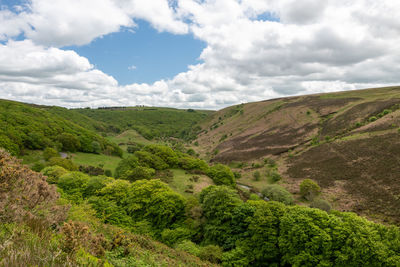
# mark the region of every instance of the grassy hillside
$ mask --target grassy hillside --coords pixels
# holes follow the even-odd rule
[[[252,103],[230,107],[217,112],[207,121],[202,124],[203,131],[196,141],[200,144],[196,149],[216,162],[261,162],[265,158],[272,158],[279,162],[279,172],[284,176],[283,183],[292,193],[297,193],[299,183],[306,178],[311,178],[319,183],[328,198],[337,209],[346,211],[350,210],[381,220],[400,223],[400,205],[399,198],[400,186],[397,182],[400,178],[399,160],[400,156],[400,109],[400,87],[381,88],[284,98]],[[252,167],[237,170],[244,172],[244,179],[249,181],[250,173],[256,170]],[[261,190],[265,184],[252,182]],[[263,175],[266,170],[260,169]]]
[[[78,151],[93,153],[97,153],[106,152],[106,153],[120,155],[122,151],[114,144],[87,128],[79,125],[56,114],[50,112],[45,108],[38,106],[4,100],[0,100],[0,147],[4,147],[14,154],[19,154],[22,149],[43,149],[47,147],[55,147],[60,150],[73,152]]]
[[[117,133],[130,129],[135,130],[147,139],[151,139],[155,137],[166,137],[191,138],[191,126],[204,119],[207,115],[212,113],[212,111],[188,110],[183,110],[168,108],[144,107],[130,107],[126,108],[113,108],[91,109],[80,109],[74,110],[97,121],[102,122],[108,125],[108,129],[110,129]]]

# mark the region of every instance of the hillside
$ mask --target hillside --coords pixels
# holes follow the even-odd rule
[[[204,119],[208,115],[213,113],[213,111],[206,111],[187,109],[189,110],[182,110],[170,108],[148,107],[128,107],[124,108],[78,109],[71,111],[77,112],[95,120],[106,124],[108,131],[119,133],[128,130],[135,130],[147,139],[151,139],[157,137],[173,137],[191,139],[192,135],[191,127],[198,122]]]
[[[48,111],[49,107],[45,107],[5,100],[0,100],[0,146],[7,149],[15,155],[26,149],[33,150],[42,150],[48,147],[55,147],[62,151],[70,151],[72,152],[79,151],[91,153],[105,153],[117,155],[121,155],[122,151],[116,144],[107,140],[90,129],[92,127],[83,127],[68,119],[68,115],[61,116],[56,113]]]
[[[298,184],[305,178],[310,178],[318,182],[337,209],[354,211],[379,220],[400,223],[400,209],[399,192],[400,164],[399,166],[400,148],[399,130],[400,122],[400,87],[391,87],[284,98],[234,106],[219,111],[201,125],[203,130],[197,139],[198,151],[217,162],[257,162],[265,158],[272,158],[278,161],[279,171],[284,177],[284,185],[293,193],[297,193]]]

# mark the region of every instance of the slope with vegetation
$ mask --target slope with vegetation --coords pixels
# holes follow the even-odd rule
[[[49,167],[43,170],[45,177],[22,166],[5,152],[0,151],[0,265],[9,266],[29,265],[46,266],[211,266],[220,263],[224,266],[358,266],[397,266],[400,259],[400,229],[372,223],[352,213],[330,212],[305,207],[288,205],[273,201],[266,202],[255,197],[246,201],[242,200],[232,186],[214,185],[204,188],[199,195],[187,198],[171,190],[167,184],[157,179],[135,179],[131,181],[102,176],[91,176],[75,171],[68,171],[60,167]],[[172,153],[159,149],[146,149],[154,156],[158,154],[165,164],[171,164],[175,161]],[[309,183],[302,188],[304,196],[310,196],[313,187]],[[53,186],[48,184],[45,179],[50,183],[55,183],[61,195],[60,199]],[[161,241],[169,246],[163,245],[153,239]],[[217,172],[226,168],[217,168]]]
[[[97,121],[105,123],[111,132],[120,133],[126,130],[135,130],[147,139],[150,139],[162,137],[173,137],[187,139],[191,139],[196,137],[192,135],[197,131],[191,127],[212,113],[212,111],[205,111],[189,109],[187,110],[182,110],[170,108],[148,107],[122,107],[119,108],[77,109],[73,112],[78,112]]]
[[[12,101],[0,100],[0,146],[5,148],[15,155],[19,154],[25,150],[42,150],[48,147],[53,147],[63,151],[72,151],[70,152],[80,151],[90,153],[104,153],[121,156],[123,151],[115,144],[105,139],[96,133],[78,125],[60,116],[54,114],[39,106],[29,105]]]
[[[247,181],[249,176],[247,172],[255,170],[245,165],[262,163],[263,159],[274,158],[278,163],[280,173],[284,176],[283,183],[291,192],[296,193],[299,183],[307,177],[317,181],[337,209],[354,211],[382,221],[400,223],[399,183],[397,183],[400,171],[398,161],[400,150],[399,144],[400,122],[400,87],[381,88],[284,98],[234,106],[219,111],[201,125],[204,130],[197,139],[198,151],[213,161],[234,164],[241,163],[241,167],[236,170],[243,172],[243,179]],[[252,183],[260,190],[266,186],[265,181]]]

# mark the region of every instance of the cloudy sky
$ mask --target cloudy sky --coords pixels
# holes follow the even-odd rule
[[[229,105],[284,96],[400,84],[400,1],[389,0],[161,0],[0,0],[0,98],[26,102],[71,107],[82,107],[142,105],[218,109]]]

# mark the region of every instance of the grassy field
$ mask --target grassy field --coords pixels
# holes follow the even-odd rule
[[[169,185],[170,185],[172,189],[181,194],[187,196],[198,193],[204,188],[210,185],[213,185],[212,179],[204,175],[191,174],[187,174],[185,170],[177,169],[173,169],[172,171],[174,175],[173,180]],[[197,182],[191,180],[192,176],[197,176],[199,177]],[[186,191],[191,189],[194,193],[190,193]]]
[[[113,156],[109,156],[101,154],[94,154],[78,152],[73,154],[72,155],[72,160],[75,164],[82,165],[88,165],[95,166],[95,167],[103,165],[103,167],[102,168],[111,170],[114,174],[115,169],[120,161],[121,161],[121,158]]]

